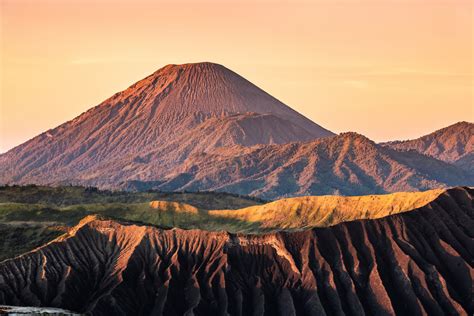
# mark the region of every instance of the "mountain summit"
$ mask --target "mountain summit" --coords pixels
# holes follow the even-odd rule
[[[145,79],[138,82],[122,93],[118,99],[125,100],[138,96],[147,96],[138,103],[143,109],[154,111],[152,116],[170,119],[174,119],[198,114],[205,116],[222,116],[230,114],[247,113],[273,114],[303,128],[314,137],[330,136],[332,133],[324,129],[276,99],[236,73],[221,65],[207,62],[200,63],[177,65],[169,65],[162,68]]]
[[[276,99],[239,75],[221,65],[206,62],[202,63],[166,66],[77,117],[32,139],[0,156],[0,183],[67,183],[82,182],[106,177],[113,182],[131,179],[158,179],[169,170],[182,162],[192,153],[206,151],[216,147],[240,145],[247,146],[259,144],[279,144],[298,141],[306,141],[334,134],[321,127]]]

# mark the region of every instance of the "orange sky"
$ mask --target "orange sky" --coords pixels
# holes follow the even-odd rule
[[[461,120],[474,121],[473,80],[473,2],[469,0],[376,0],[250,1],[216,0],[212,1],[76,0],[1,0],[0,153],[42,132],[70,119],[166,64],[208,61],[220,63],[237,72],[287,104],[333,132],[356,131],[377,141],[413,138]]]

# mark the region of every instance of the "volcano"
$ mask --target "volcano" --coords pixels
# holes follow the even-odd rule
[[[137,179],[158,179],[196,151],[205,151],[216,147],[237,145],[276,144],[308,140],[333,135],[333,133],[321,127],[276,99],[239,75],[221,65],[206,62],[202,63],[166,66],[70,121],[45,132],[0,156],[0,183],[41,183],[45,184],[83,182],[113,174],[118,180]],[[150,166],[150,161],[158,162],[159,166]]]

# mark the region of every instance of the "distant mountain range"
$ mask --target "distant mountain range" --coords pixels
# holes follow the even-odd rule
[[[402,190],[410,191],[458,185],[473,185],[473,124],[463,122],[413,141],[376,144],[363,136],[353,133],[335,134],[308,119],[225,67],[211,63],[168,65],[72,120],[45,132],[0,156],[0,184],[78,184],[112,188],[176,190],[215,190],[254,195],[266,198],[311,194],[356,194],[381,193]]]
[[[282,145],[263,145],[247,148],[237,147],[217,149],[209,153],[202,153],[191,155],[176,172],[171,174],[161,183],[153,182],[153,187],[166,191],[181,190],[218,190],[259,196],[266,198],[273,198],[287,196],[332,194],[355,195],[401,191],[413,191],[472,182],[466,173],[451,164],[413,152],[400,152],[376,144],[362,135],[354,133],[345,133],[337,136],[319,139],[309,142],[299,142]]]

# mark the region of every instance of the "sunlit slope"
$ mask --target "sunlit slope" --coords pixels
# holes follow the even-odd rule
[[[48,222],[56,224],[69,226],[77,224],[80,219],[88,215],[97,214],[113,218],[140,222],[165,227],[177,227],[185,229],[199,229],[215,231],[224,230],[231,232],[256,232],[285,229],[298,229],[312,227],[327,227],[343,222],[364,219],[375,219],[420,208],[429,204],[443,194],[447,194],[451,191],[464,191],[464,188],[441,189],[419,192],[403,192],[381,195],[351,196],[312,196],[283,199],[268,203],[249,206],[244,204],[244,208],[224,209],[217,209],[211,207],[223,204],[213,203],[196,205],[192,199],[189,204],[183,201],[155,200],[150,202],[132,203],[84,203],[64,206],[39,203],[0,203],[0,222],[5,224],[10,223],[27,223],[31,224]]]
[[[343,222],[364,219],[375,219],[420,208],[430,203],[447,190],[440,189],[421,192],[401,192],[383,195],[349,196],[310,196],[284,199],[261,205],[257,205],[235,210],[199,210],[189,204],[163,201],[154,201],[150,203],[151,207],[177,219],[192,214],[196,215],[200,214],[203,219],[211,222],[220,219],[219,223],[228,220],[233,220],[237,223],[251,225],[256,224],[263,229],[294,229],[310,227],[327,227]]]
[[[263,227],[293,228],[316,227],[325,227],[334,225],[342,222],[363,219],[375,219],[419,208],[431,202],[446,190],[439,189],[422,192],[401,192],[383,195],[349,196],[319,196],[301,197],[284,199],[262,205],[249,207],[238,210],[210,211],[209,215],[236,219],[248,222],[260,222]]]

